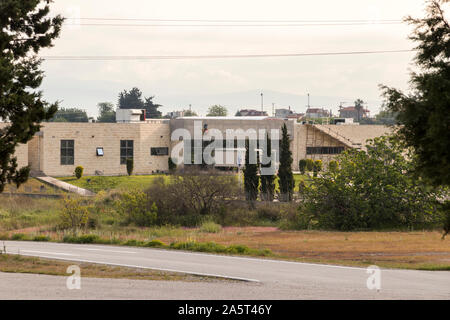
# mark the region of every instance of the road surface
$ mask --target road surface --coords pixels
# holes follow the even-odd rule
[[[240,282],[211,282],[199,283],[113,279],[82,279],[82,290],[67,290],[65,277],[0,273],[0,299],[124,299],[446,299],[450,299],[450,271],[424,271],[381,269],[380,290],[368,290],[367,281],[371,274],[364,268],[302,263],[256,258],[228,256],[159,249],[113,246],[36,242],[4,241],[7,253],[66,260],[77,262],[85,262],[164,270],[225,277],[244,280]]]

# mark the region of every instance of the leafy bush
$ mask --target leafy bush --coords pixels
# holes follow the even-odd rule
[[[322,170],[323,166],[323,164],[321,160],[317,160],[315,161],[314,162],[314,167],[313,169],[314,173],[314,177],[317,177],[319,171],[320,172]]]
[[[310,172],[314,170],[314,160],[310,159],[306,159],[306,171]]]
[[[336,172],[338,169],[339,165],[337,161],[335,160],[333,160],[329,162],[328,166],[328,170],[332,172]]]
[[[168,167],[170,172],[174,172],[177,168],[177,166],[173,161],[171,157],[169,157],[168,160]]]
[[[148,200],[147,194],[143,192],[138,190],[134,190],[134,191],[123,193],[120,198],[115,202],[115,206],[117,210],[122,217],[125,224],[134,224],[137,226],[149,226],[154,225],[157,219],[158,209],[155,203],[150,203]]]
[[[67,235],[63,237],[63,242],[69,243],[86,244],[99,243],[103,243],[106,241],[102,241],[98,235],[90,234],[86,235],[77,236],[73,235]]]
[[[35,236],[32,240],[34,241],[47,242],[51,240],[52,239],[48,236],[42,235],[39,235]]]
[[[26,240],[26,235],[22,233],[15,233],[17,234],[13,234],[11,237],[11,240],[19,241],[22,240]]]
[[[253,255],[260,256],[268,256],[272,254],[271,250],[265,249],[251,249],[244,245],[234,245],[226,246],[212,242],[201,243],[197,242],[189,241],[191,242],[175,242],[170,244],[170,248],[180,250],[194,251],[214,253],[239,254]]]
[[[81,198],[69,198],[67,197],[61,200],[61,209],[59,213],[59,227],[63,229],[71,229],[74,233],[78,230],[86,227],[87,223],[89,219],[90,211],[89,211],[91,207],[87,204],[87,201]]]
[[[132,175],[134,168],[134,163],[133,159],[129,158],[126,159],[126,165],[127,173],[130,177]]]
[[[369,141],[366,151],[351,149],[338,156],[340,167],[336,172],[326,172],[320,177],[313,180],[310,186],[306,189],[300,211],[305,214],[313,216],[321,229],[349,230],[399,228],[420,228],[437,226],[439,219],[437,199],[443,197],[443,190],[433,187],[423,180],[419,179],[411,174],[415,166],[415,155],[409,150],[405,150],[402,146],[394,137],[385,136]]]
[[[204,222],[203,222],[199,229],[200,232],[209,233],[217,233],[221,232],[222,228],[221,225],[217,224],[212,221],[206,221]]]
[[[227,200],[233,199],[239,195],[239,189],[236,177],[231,175],[221,175],[214,171],[209,172],[187,171],[185,173],[171,176],[168,183],[161,177],[154,179],[152,184],[146,191],[148,198],[147,203],[155,203],[158,209],[158,215],[157,224],[162,225],[172,224],[170,225],[198,226],[204,219],[207,216],[220,212]]]
[[[76,178],[79,179],[83,176],[83,174],[84,168],[82,166],[78,166],[75,168],[75,172],[74,173]]]
[[[299,170],[302,175],[304,174],[306,169],[307,163],[306,159],[301,159],[299,162]]]
[[[443,214],[443,228],[444,232],[442,238],[443,240],[450,232],[450,201],[446,201],[442,206],[441,210]]]
[[[257,208],[257,215],[258,219],[272,221],[277,221],[281,218],[281,214],[280,205],[266,205]]]
[[[161,241],[159,240],[151,240],[144,244],[144,246],[149,247],[166,247],[167,245]]]

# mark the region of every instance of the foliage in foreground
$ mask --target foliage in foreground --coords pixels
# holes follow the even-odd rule
[[[9,0],[0,2],[0,46],[1,50],[0,61],[0,119],[9,119],[9,126],[0,129],[0,193],[4,191],[5,184],[13,182],[18,187],[28,179],[30,167],[18,168],[17,159],[14,155],[17,145],[27,143],[39,131],[41,122],[50,119],[57,110],[57,103],[50,105],[44,101],[42,92],[38,90],[44,78],[43,73],[39,68],[41,61],[37,56],[41,48],[51,47],[53,42],[59,35],[63,21],[62,16],[50,17],[49,1],[34,0],[30,1],[15,1]]]
[[[436,185],[450,185],[450,132],[449,128],[450,118],[449,108],[450,101],[450,25],[446,18],[439,0],[428,0],[427,16],[423,19],[414,19],[410,17],[406,20],[409,24],[414,25],[415,29],[410,39],[417,43],[415,62],[420,71],[411,75],[411,81],[412,93],[406,94],[397,89],[382,86],[383,92],[387,100],[387,106],[389,111],[396,114],[397,124],[401,125],[398,134],[407,145],[413,147],[417,155],[417,172],[428,178]]]

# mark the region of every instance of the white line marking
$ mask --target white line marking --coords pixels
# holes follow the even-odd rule
[[[135,254],[138,252],[131,251],[127,251],[111,250],[100,249],[90,248],[77,248],[80,250],[97,251],[109,252],[116,253],[124,253],[131,254]]]
[[[61,257],[53,257],[38,255],[26,255],[31,256],[50,259],[80,262],[98,264],[117,266],[133,268],[146,269],[162,271],[171,272],[190,274],[200,276],[216,277],[221,278],[233,280],[237,280],[249,282],[260,282],[259,280],[246,278],[237,277],[221,275],[188,271],[161,268],[157,267],[150,267],[135,265],[122,264],[116,263],[95,261],[82,259],[74,259],[70,258],[66,259]],[[14,254],[18,255],[18,253],[9,253]]]
[[[78,255],[65,253],[53,252],[36,251],[32,250],[21,250],[21,252],[28,252],[35,253],[50,254],[55,255],[72,256],[80,256]]]

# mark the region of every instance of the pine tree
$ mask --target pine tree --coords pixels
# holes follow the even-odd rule
[[[246,144],[245,166],[243,170],[244,176],[244,187],[246,196],[246,200],[253,201],[257,199],[259,188],[259,180],[260,178],[258,174],[258,164],[250,164],[250,144],[247,138]]]
[[[51,18],[47,17],[49,13],[49,1],[33,0],[22,1],[12,0],[1,0],[0,5],[0,65],[0,118],[8,122],[7,126],[0,130],[0,193],[4,190],[6,184],[13,182],[18,186],[27,180],[29,173],[29,167],[18,168],[17,159],[13,156],[16,146],[20,143],[27,143],[39,130],[42,121],[51,119],[57,110],[57,104],[49,104],[42,99],[42,93],[37,90],[43,81],[43,72],[39,69],[41,60],[36,57],[41,48],[51,47],[54,39],[58,37],[63,20],[61,16]]]
[[[290,201],[292,200],[294,185],[294,180],[292,170],[292,161],[293,163],[292,153],[290,150],[290,143],[289,136],[287,130],[286,124],[284,124],[282,128],[282,138],[280,148],[280,164],[278,172],[279,182],[280,196],[281,194],[280,201]]]
[[[272,160],[266,164],[261,164],[261,169],[262,167],[261,174],[261,199],[268,201],[273,201],[274,197],[275,187],[275,175],[264,171],[270,171],[272,164]],[[266,145],[267,151],[263,150],[263,154],[264,152],[270,160],[272,154],[271,145],[271,140],[267,134],[267,143]]]
[[[411,93],[405,93],[397,89],[385,86],[381,87],[384,95],[387,100],[387,110],[396,115],[395,119],[398,125],[398,135],[407,146],[413,148],[417,157],[417,164],[416,173],[431,180],[436,185],[445,185],[450,186],[450,132],[449,128],[450,118],[450,24],[446,19],[443,8],[438,0],[428,0],[427,16],[422,19],[415,19],[410,17],[405,21],[415,26],[413,33],[409,38],[417,44],[415,62],[419,71],[411,74]]]

